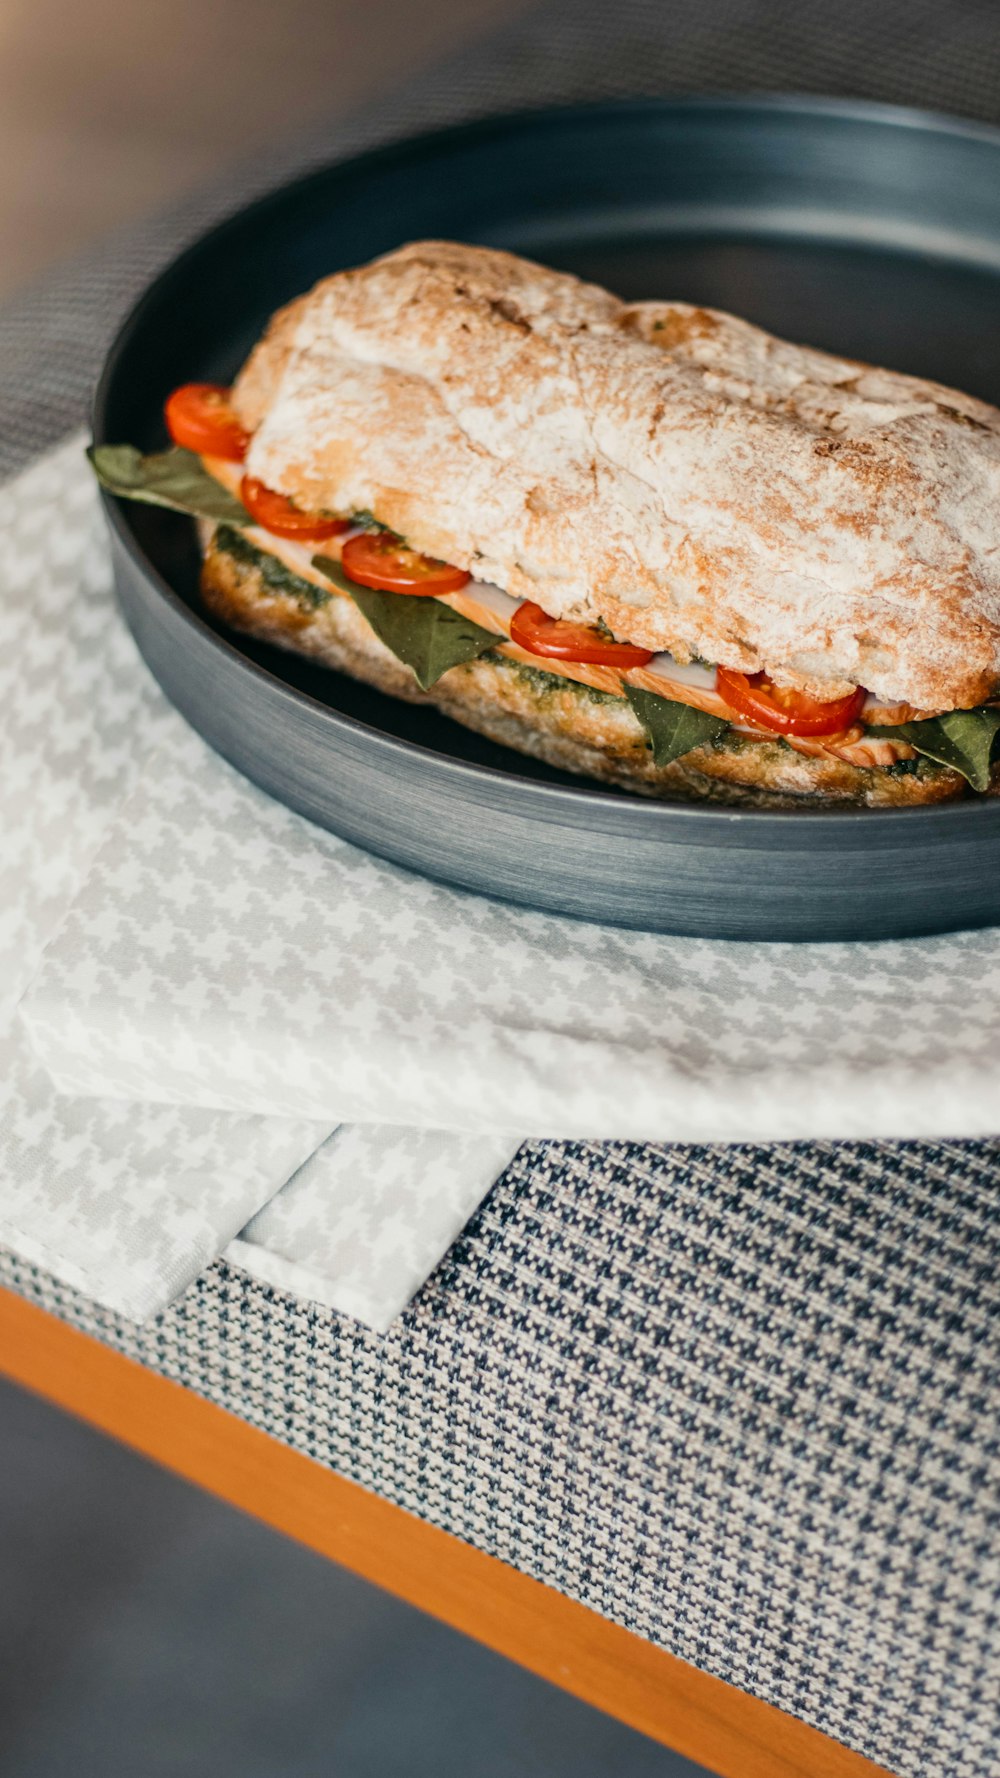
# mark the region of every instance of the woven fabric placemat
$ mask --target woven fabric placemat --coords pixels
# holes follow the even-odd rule
[[[140,1328],[95,1307],[34,1269],[0,1253],[0,1281],[321,1462],[744,1690],[766,1699],[908,1778],[990,1778],[997,1773],[997,1521],[1000,1223],[1000,1144],[820,1144],[722,1148],[534,1143],[525,1145],[436,1273],[385,1337],[262,1286],[220,1262],[157,1321]]]
[[[818,1143],[730,1148],[534,1143],[524,1146],[456,1247],[390,1336],[378,1337],[217,1264],[155,1325],[141,1329],[97,1309],[33,1268],[0,1254],[0,1276],[8,1285],[323,1462],[721,1677],[843,1740],[906,1778],[995,1778],[1000,1771],[998,1596],[1000,1313],[1000,1142],[915,1144]],[[1000,118],[1000,16],[993,1],[820,0],[623,0],[539,8],[439,65],[392,99],[242,167],[196,198],[118,235],[0,309],[0,474],[8,473],[82,421],[111,331],[142,285],[187,239],[252,196],[307,167],[403,133],[496,109],[632,93],[766,89],[849,94]]]

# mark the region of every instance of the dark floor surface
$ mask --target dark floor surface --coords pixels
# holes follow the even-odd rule
[[[681,1759],[20,1392],[0,1382],[0,1778],[459,1778],[697,1778],[703,1769]]]

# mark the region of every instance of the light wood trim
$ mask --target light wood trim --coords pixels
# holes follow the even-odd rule
[[[529,1577],[351,1483],[172,1381],[167,1380],[7,1291],[0,1289],[0,1372],[234,1505],[523,1665],[576,1696],[727,1778],[885,1778],[884,1770],[780,1710],[713,1678]]]

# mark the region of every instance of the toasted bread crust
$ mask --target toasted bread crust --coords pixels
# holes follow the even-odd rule
[[[370,510],[414,544],[559,615],[605,622],[616,637],[687,659],[693,655],[832,698],[854,685],[928,711],[970,707],[996,694],[1000,677],[1000,411],[953,390],[780,341],[732,316],[679,303],[626,305],[607,292],[501,252],[435,242],[415,244],[364,267],[329,278],[277,316],[236,383],[234,403],[253,436],[247,468],[309,509]]]
[[[212,538],[207,545],[201,580],[204,602],[218,618],[238,630],[341,671],[392,696],[433,707],[487,738],[565,770],[651,797],[789,807],[817,801],[863,804],[876,807],[907,806],[959,797],[966,787],[958,774],[921,762],[918,770],[906,773],[853,767],[839,760],[802,757],[778,742],[761,744],[733,737],[724,744],[699,748],[667,766],[655,766],[642,728],[627,701],[599,694],[492,654],[451,669],[425,694],[412,674],[375,635],[351,598],[335,595],[325,598],[303,584],[300,595],[269,586],[249,547],[237,557]]]

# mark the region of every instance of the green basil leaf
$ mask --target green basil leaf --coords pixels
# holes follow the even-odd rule
[[[664,767],[694,749],[712,741],[731,725],[725,720],[682,703],[628,685],[624,688],[632,708],[646,732],[652,750],[654,763]]]
[[[495,647],[502,638],[465,618],[433,597],[407,595],[366,588],[349,579],[336,560],[317,554],[312,564],[338,587],[350,595],[380,640],[406,665],[412,669],[422,689],[427,690],[449,669],[473,659]]]
[[[102,486],[110,492],[121,497],[160,506],[216,521],[245,526],[251,521],[243,505],[206,471],[197,455],[177,446],[163,452],[145,456],[131,445],[106,445],[89,448],[87,455]]]
[[[895,726],[874,725],[866,732],[877,737],[906,740],[919,753],[960,773],[976,791],[985,792],[990,786],[990,765],[994,742],[1000,725],[1000,710],[986,707],[971,710],[951,712],[938,717]]]

